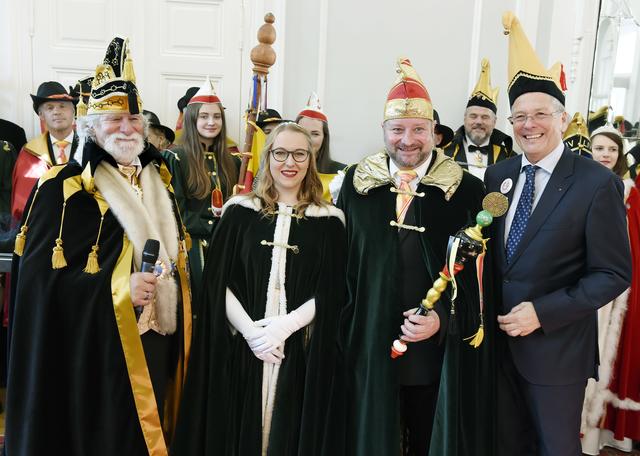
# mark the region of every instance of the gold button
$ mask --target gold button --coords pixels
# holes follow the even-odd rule
[[[211,221],[210,219],[208,222],[209,225],[212,225],[213,223],[212,219]]]
[[[213,210],[211,206],[210,206],[208,208],[207,206],[207,210],[210,212],[213,212]]]

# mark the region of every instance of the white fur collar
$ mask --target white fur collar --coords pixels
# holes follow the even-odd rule
[[[140,174],[140,181],[143,191],[142,201],[132,188],[113,166],[102,162],[97,167],[94,174],[95,186],[107,202],[111,211],[120,223],[134,247],[134,261],[139,271],[142,253],[146,239],[156,239],[160,241],[159,259],[167,265],[177,260],[178,250],[178,230],[169,193],[154,165],[147,165]],[[164,280],[159,279],[157,283],[155,308],[158,324],[161,330],[167,333],[174,333],[177,325],[177,286],[174,279],[170,277]]]
[[[323,206],[311,205],[306,208],[305,213],[305,217],[337,217],[345,226],[345,217],[342,210],[334,206],[329,205]],[[262,206],[259,198],[255,196],[243,195],[236,195],[228,200],[223,207],[223,214],[229,206],[236,205],[236,204],[246,208],[251,209],[257,212],[261,210]]]

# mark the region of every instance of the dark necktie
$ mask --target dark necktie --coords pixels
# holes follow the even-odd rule
[[[539,167],[532,165],[527,165],[523,168],[525,173],[526,179],[523,188],[510,229],[506,246],[507,262],[510,262],[523,235],[529,220],[532,210],[535,192],[535,174]]]
[[[469,144],[471,145],[468,145],[468,151],[471,152],[478,151],[483,154],[487,155],[489,151],[489,145],[482,146],[478,146],[473,144]]]

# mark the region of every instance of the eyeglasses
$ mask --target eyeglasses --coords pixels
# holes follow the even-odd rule
[[[279,148],[271,150],[271,154],[276,161],[281,162],[285,162],[288,158],[290,154],[293,157],[294,161],[300,163],[306,161],[309,156],[309,151],[302,149],[297,149],[293,151],[289,151],[283,148]]]
[[[534,114],[530,115],[520,114],[513,116],[507,118],[512,125],[521,125],[525,123],[529,119],[537,123],[541,123],[547,120],[552,117],[556,114],[563,112],[564,111],[555,111],[550,113],[538,112]]]

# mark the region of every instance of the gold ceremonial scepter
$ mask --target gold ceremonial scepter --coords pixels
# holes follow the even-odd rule
[[[453,306],[456,295],[455,275],[464,269],[464,264],[470,260],[475,259],[479,271],[478,276],[480,295],[480,326],[476,334],[470,337],[472,346],[477,347],[481,344],[484,334],[483,321],[482,270],[482,263],[486,249],[487,238],[483,238],[482,229],[490,225],[494,218],[504,215],[508,208],[508,199],[502,194],[495,191],[485,196],[482,203],[483,210],[476,215],[476,224],[461,230],[449,238],[445,265],[424,298],[419,305],[415,315],[428,315],[450,283],[453,283],[453,289],[452,306]],[[396,358],[403,355],[407,350],[407,342],[402,340],[400,335],[393,343],[391,349],[391,358]],[[452,307],[452,315],[455,315],[454,308]]]

